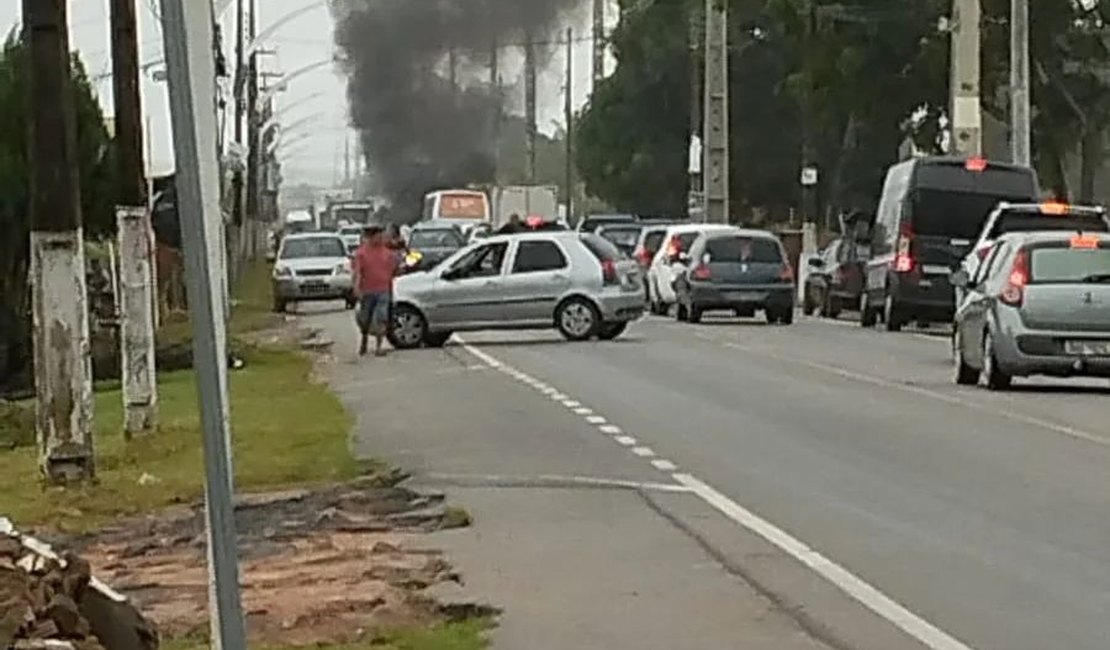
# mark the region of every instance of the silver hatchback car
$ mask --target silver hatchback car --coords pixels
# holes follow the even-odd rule
[[[956,382],[963,385],[981,382],[994,391],[1008,388],[1013,378],[1033,375],[1110,377],[1110,235],[1103,233],[1032,232],[1007,234],[998,239],[972,279],[962,269],[951,276],[954,284],[964,289],[967,295],[957,309],[953,344]]]
[[[336,233],[315,232],[288,235],[282,239],[275,261],[272,278],[273,309],[278,312],[284,312],[288,303],[312,301],[343,300],[349,310],[355,305],[351,268],[346,246],[342,238]]]
[[[395,281],[393,317],[389,333],[390,344],[401,349],[425,345],[435,347],[443,346],[454,332],[501,329],[558,329],[567,340],[612,339],[620,335],[630,322],[642,316],[644,309],[642,280],[639,266],[602,237],[569,231],[551,231],[492,236],[465,247],[428,271],[402,276]]]

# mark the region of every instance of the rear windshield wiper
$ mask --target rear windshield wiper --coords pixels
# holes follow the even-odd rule
[[[1093,274],[1083,277],[1081,281],[1084,283],[1103,283],[1110,282],[1110,272],[1105,272],[1103,273],[1099,273]]]

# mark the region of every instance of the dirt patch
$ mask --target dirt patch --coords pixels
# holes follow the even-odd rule
[[[445,508],[442,495],[418,493],[370,479],[351,486],[247,496],[240,499],[236,509],[244,609],[251,641],[262,644],[302,645],[351,642],[386,628],[421,626],[454,618],[457,606],[444,607],[428,593],[435,585],[461,580],[440,552],[423,547],[422,534],[458,524],[451,508]],[[152,620],[165,638],[204,635],[208,628],[208,582],[203,507],[175,508],[151,517],[126,521],[94,534],[65,540],[67,546],[78,550],[97,576],[128,597]]]

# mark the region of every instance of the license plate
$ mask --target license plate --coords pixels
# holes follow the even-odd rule
[[[765,298],[765,294],[762,292],[730,292],[727,297],[731,300],[742,302],[760,302]]]
[[[950,269],[946,266],[940,265],[925,265],[922,267],[924,273],[928,275],[942,275],[946,276],[950,273]]]
[[[328,289],[328,284],[321,282],[310,282],[302,285],[303,289],[307,291],[313,292],[317,292],[324,291]]]
[[[1096,341],[1070,340],[1065,342],[1065,352],[1069,354],[1085,356],[1110,356],[1110,341]]]

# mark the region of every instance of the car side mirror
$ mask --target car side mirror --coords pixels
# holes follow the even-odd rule
[[[959,269],[950,273],[950,283],[954,286],[962,289],[966,289],[970,288],[971,280],[968,272],[964,269]]]

